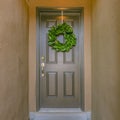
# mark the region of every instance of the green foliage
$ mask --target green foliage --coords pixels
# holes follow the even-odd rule
[[[48,32],[48,45],[50,46],[58,52],[68,52],[72,47],[76,45],[76,38],[74,33],[73,32],[73,31],[72,27],[65,23],[61,24],[60,24],[56,26],[52,26],[50,30]],[[58,39],[57,41],[57,36],[60,36],[58,35],[63,35],[65,40],[64,43],[61,43]]]

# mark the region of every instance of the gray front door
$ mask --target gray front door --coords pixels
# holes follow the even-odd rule
[[[39,96],[40,98],[40,107],[43,108],[80,108],[81,104],[81,97],[80,99],[81,93],[80,89],[81,90],[80,86],[81,82],[80,77],[80,53],[81,55],[80,46],[80,41],[79,37],[80,29],[80,13],[73,13],[75,12],[70,13],[64,12],[64,22],[65,22],[72,26],[77,39],[77,45],[68,52],[57,52],[50,47],[48,45],[48,30],[49,30],[51,26],[61,23],[61,14],[57,12],[51,12],[53,11],[49,12],[41,12],[39,15],[39,28],[40,52],[39,50],[40,55],[40,80]],[[62,42],[64,41],[62,35],[57,37]],[[41,67],[41,63],[46,63],[45,64],[44,68]]]

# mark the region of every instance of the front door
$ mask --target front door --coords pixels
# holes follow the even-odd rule
[[[74,47],[68,52],[57,52],[50,47],[48,45],[48,30],[54,25],[61,23],[61,14],[58,12],[50,11],[48,12],[40,12],[39,17],[39,37],[40,49],[39,53],[40,59],[40,86],[39,90],[40,102],[40,108],[80,108],[81,106],[81,97],[80,99],[81,93],[80,89],[81,84],[80,75],[80,55],[81,53],[79,45],[80,43],[79,35],[80,31],[80,13],[70,12],[64,12],[64,22],[72,26],[77,39],[77,43],[75,47]],[[57,38],[62,42],[64,42],[63,36],[61,35]]]

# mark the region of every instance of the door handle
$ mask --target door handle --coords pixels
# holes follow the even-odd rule
[[[43,55],[41,58],[42,63],[41,61],[41,76],[44,77],[45,77],[44,66],[45,68],[45,57]]]
[[[42,77],[46,76],[45,75],[44,71],[45,63],[41,63],[41,65]]]

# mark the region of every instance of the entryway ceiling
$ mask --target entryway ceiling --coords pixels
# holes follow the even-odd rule
[[[87,3],[88,5],[91,0],[57,0],[59,1],[53,0],[26,0],[27,3],[31,6],[36,6],[41,5],[39,6],[47,5],[43,7],[55,6],[58,7],[62,6],[65,7],[63,6],[69,7],[67,6],[74,7],[76,6],[81,7],[78,5],[82,5],[86,3]]]

